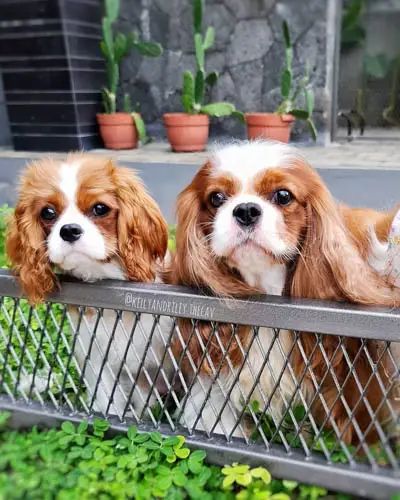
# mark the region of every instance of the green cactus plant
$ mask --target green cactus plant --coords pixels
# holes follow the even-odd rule
[[[285,47],[285,65],[281,75],[281,92],[282,100],[275,112],[280,115],[289,114],[298,119],[306,121],[313,139],[316,140],[317,136],[316,128],[312,119],[312,115],[314,110],[314,93],[310,84],[309,68],[307,66],[304,76],[295,84],[293,78],[293,72],[292,68],[293,60],[293,47],[288,24],[285,20],[282,26],[283,36]],[[305,109],[297,108],[296,104],[300,95],[304,95]]]
[[[126,34],[114,31],[114,24],[118,18],[120,10],[120,0],[104,0],[104,16],[102,20],[102,39],[100,43],[100,48],[105,60],[107,85],[102,90],[102,99],[104,112],[108,114],[117,112],[117,97],[120,78],[120,65],[123,59],[134,49],[144,56],[149,57],[157,57],[161,55],[163,51],[162,46],[156,42],[140,40],[139,35],[135,32]],[[143,122],[138,125],[137,120],[141,117],[136,113],[131,114],[137,126],[139,134],[139,138],[143,141],[146,137],[140,132],[143,128]]]
[[[243,114],[237,110],[233,104],[225,102],[219,102],[206,104],[204,103],[207,91],[217,82],[219,75],[214,71],[207,74],[205,67],[206,52],[213,47],[215,39],[215,31],[214,27],[210,26],[203,33],[203,22],[204,0],[193,0],[193,20],[196,69],[195,76],[189,69],[183,73],[182,99],[182,104],[185,112],[189,114],[206,114],[210,116],[220,117],[233,115],[243,119]]]

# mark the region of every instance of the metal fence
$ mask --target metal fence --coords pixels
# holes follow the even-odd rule
[[[60,291],[50,297],[47,303],[33,308],[22,298],[16,279],[6,271],[0,271],[0,409],[12,409],[15,426],[36,423],[51,425],[61,419],[78,420],[100,414],[110,420],[113,428],[123,430],[134,422],[144,432],[156,428],[165,435],[184,434],[190,446],[207,450],[209,460],[219,464],[235,461],[266,465],[273,474],[369,497],[386,498],[400,490],[399,436],[397,343],[400,339],[400,311],[273,297],[248,300],[223,300],[194,293],[188,289],[163,285],[145,285],[113,281],[91,284],[64,281]],[[302,347],[305,334],[315,340],[312,353]],[[384,358],[394,366],[389,376],[382,367]],[[346,422],[339,422],[335,412],[339,404]],[[367,377],[360,377],[360,362],[367,365]],[[347,401],[346,388],[352,388],[352,402]],[[339,358],[343,373],[339,376],[336,362]],[[334,347],[330,352],[326,347],[328,337]],[[300,360],[303,367],[301,371],[294,364]]]

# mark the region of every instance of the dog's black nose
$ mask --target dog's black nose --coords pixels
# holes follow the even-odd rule
[[[77,224],[66,224],[61,227],[60,232],[60,236],[63,240],[67,242],[72,243],[76,241],[80,238],[83,233],[83,230],[81,226]]]
[[[254,203],[241,203],[235,207],[233,211],[233,215],[239,224],[243,226],[250,226],[255,224],[258,220],[262,214],[262,209],[258,204]]]

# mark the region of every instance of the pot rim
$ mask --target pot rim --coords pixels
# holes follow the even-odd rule
[[[281,122],[291,123],[295,121],[295,117],[293,115],[289,114],[279,114],[275,112],[271,113],[272,112],[248,112],[250,113],[245,113],[246,122],[248,118],[262,119],[262,118],[266,119],[270,119],[271,118],[275,120],[275,119],[280,118]]]
[[[209,116],[203,113],[196,114],[192,114],[180,112],[175,113],[164,113],[163,118],[164,124],[168,126],[170,125],[174,126],[183,126],[188,124],[192,124],[198,126],[209,126]]]
[[[131,114],[123,112],[117,112],[115,113],[96,113],[96,119],[100,125],[126,125],[126,126],[130,125],[134,126],[134,121]]]

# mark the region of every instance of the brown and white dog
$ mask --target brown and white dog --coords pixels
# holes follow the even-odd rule
[[[58,281],[55,269],[84,281],[95,281],[105,279],[119,279],[152,283],[156,278],[157,266],[165,257],[168,239],[167,226],[158,207],[134,173],[129,169],[117,166],[109,159],[81,154],[71,154],[63,161],[44,159],[32,162],[22,174],[17,204],[10,224],[7,241],[7,252],[25,293],[32,303],[40,302],[57,287]],[[72,328],[79,328],[74,353],[80,369],[85,368],[84,378],[93,409],[104,414],[109,413],[123,417],[130,409],[139,417],[146,403],[150,405],[160,396],[156,385],[165,386],[167,374],[162,369],[156,382],[153,378],[166,346],[161,326],[156,327],[150,342],[149,337],[154,317],[143,314],[130,340],[136,317],[133,313],[123,312],[119,322],[115,311],[103,310],[99,316],[89,309],[81,317],[76,308],[71,308]],[[145,364],[137,374],[147,343],[150,344]],[[134,387],[131,401],[126,399]],[[103,362],[108,351],[107,363]]]
[[[347,301],[354,303],[392,306],[400,304],[400,292],[377,272],[384,269],[387,236],[394,213],[380,213],[370,210],[354,210],[337,204],[319,176],[294,148],[280,143],[247,142],[229,145],[215,152],[177,199],[177,250],[170,276],[170,282],[197,287],[222,297],[244,297],[256,294],[288,295],[293,297]],[[301,332],[297,343],[294,332],[260,328],[253,340],[248,327],[239,326],[234,333],[229,325],[220,325],[215,333],[211,324],[201,323],[195,330],[190,322],[182,321],[180,326],[181,342],[177,342],[176,352],[183,352],[183,342],[189,342],[186,366],[188,392],[184,408],[180,408],[181,422],[189,427],[233,435],[243,435],[243,428],[235,422],[245,406],[255,401],[278,422],[283,414],[297,403],[311,405],[313,418],[336,430],[346,442],[358,441],[362,432],[372,438],[375,430],[373,414],[383,421],[393,417],[393,412],[383,400],[383,389],[390,391],[393,376],[397,376],[398,368],[382,343],[326,335],[322,337],[322,349],[317,345],[316,334]],[[197,381],[191,376],[197,368],[201,374]],[[360,428],[356,428],[351,421],[352,413]],[[295,391],[298,383],[301,388],[301,396]],[[204,356],[204,346],[209,346],[209,353]],[[354,363],[353,373],[348,363]],[[321,395],[315,396],[319,386]],[[365,390],[364,403],[361,393]]]

